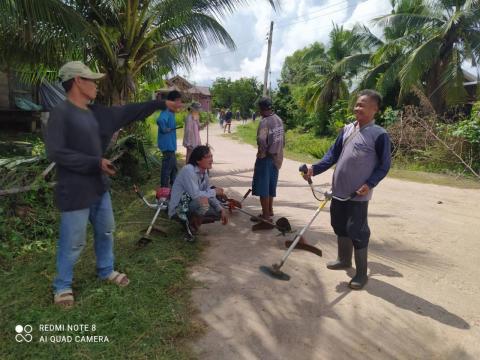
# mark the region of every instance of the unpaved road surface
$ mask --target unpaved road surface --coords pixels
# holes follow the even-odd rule
[[[259,266],[278,262],[284,251],[283,242],[291,237],[278,236],[277,230],[252,233],[250,218],[240,213],[232,214],[229,226],[217,224],[205,226],[200,240],[209,243],[199,264],[192,269],[192,277],[203,284],[193,291],[194,304],[199,310],[198,316],[206,324],[206,332],[192,345],[200,359],[480,359],[480,191],[417,183],[387,178],[376,189],[369,208],[369,221],[372,232],[369,251],[369,281],[363,291],[350,291],[347,285],[354,271],[332,271],[325,268],[326,262],[336,257],[336,239],[329,224],[328,205],[321,213],[307,234],[307,240],[323,249],[323,258],[301,251],[294,251],[283,268],[292,278],[287,282],[273,280],[259,271]],[[254,147],[234,141],[221,135],[218,126],[210,126],[210,137],[215,163],[212,172],[212,183],[226,188],[229,196],[239,198],[250,188],[256,151]],[[298,162],[285,160],[280,175],[276,201],[274,207],[276,217],[286,216],[294,228],[301,229],[313,215],[317,205],[306,183],[298,174]],[[329,188],[332,172],[314,177],[314,184],[325,189]],[[259,213],[259,198],[250,197],[244,203],[246,211]]]

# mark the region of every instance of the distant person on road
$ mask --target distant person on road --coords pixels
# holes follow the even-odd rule
[[[258,105],[259,110],[262,117],[257,130],[257,140],[258,150],[254,170],[252,185],[252,195],[259,196],[263,214],[258,215],[271,223],[274,215],[273,206],[273,200],[276,195],[276,191],[279,171],[282,165],[283,159],[283,150],[285,143],[284,127],[281,118],[273,112],[271,98],[264,97],[259,100]],[[275,227],[252,216],[251,221],[260,221],[252,227],[252,231],[273,229]]]
[[[220,127],[222,128],[224,127],[225,117],[225,110],[222,108],[220,111],[219,115],[219,119]]]
[[[176,105],[168,107],[167,105],[167,109],[161,113],[157,120],[158,130],[158,146],[162,153],[161,179],[160,183],[162,188],[166,188],[173,185],[177,171],[176,151],[177,149],[176,124],[175,114],[181,107],[181,93],[175,90],[168,92],[167,99],[168,100]]]
[[[186,163],[188,163],[191,154],[194,148],[201,145],[200,132],[199,134],[200,126],[200,114],[201,104],[194,102],[188,107],[189,113],[186,118],[185,122],[183,142],[183,145],[186,149]]]
[[[252,121],[255,122],[256,118],[257,115],[255,111],[252,113]]]
[[[231,126],[233,115],[232,111],[229,109],[228,108],[225,114],[225,119],[224,134],[226,131],[228,126],[228,133],[231,133]]]
[[[245,125],[247,122],[247,116],[243,116],[241,117],[242,121],[242,125]]]
[[[347,201],[332,200],[330,208],[331,224],[337,237],[338,247],[338,260],[327,263],[327,268],[333,270],[350,268],[352,263],[352,253],[354,248],[355,256],[356,274],[349,284],[350,288],[358,290],[364,287],[368,280],[367,273],[367,256],[370,233],[368,222],[368,203],[372,196],[373,189],[388,173],[391,163],[391,145],[389,137],[385,129],[375,124],[374,117],[379,110],[381,103],[381,96],[375,90],[364,90],[359,93],[354,110],[356,122],[345,125],[334,143],[321,161],[311,166],[304,177],[307,181],[311,177],[322,173],[336,164],[333,176],[332,185],[333,195],[340,198],[347,198],[355,193],[355,197]]]

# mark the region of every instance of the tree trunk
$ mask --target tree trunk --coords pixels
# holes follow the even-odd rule
[[[442,90],[440,86],[440,81],[439,77],[442,72],[442,66],[440,61],[428,72],[427,77],[426,94],[436,113],[440,115],[444,113],[446,109],[446,103],[444,98],[442,95]]]

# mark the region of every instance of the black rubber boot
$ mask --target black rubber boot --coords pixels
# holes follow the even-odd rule
[[[356,274],[349,284],[349,287],[355,290],[361,290],[368,281],[367,272],[367,261],[368,247],[360,249],[355,249],[355,256]]]
[[[338,255],[337,260],[333,261],[327,263],[327,268],[333,270],[338,270],[343,269],[350,268],[352,264],[352,259],[353,245],[352,240],[348,237],[343,237],[337,236],[338,250]]]

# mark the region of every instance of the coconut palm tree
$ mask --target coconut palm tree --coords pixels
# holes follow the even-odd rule
[[[330,34],[330,43],[325,55],[323,51],[316,52],[312,51],[305,55],[314,60],[311,65],[316,69],[316,76],[307,86],[306,96],[307,102],[307,106],[310,110],[321,111],[326,111],[338,100],[348,98],[351,80],[360,70],[355,64],[368,61],[368,56],[363,56],[363,60],[358,59],[361,54],[362,46],[357,40],[355,32],[351,30],[346,30],[341,26],[335,25]]]
[[[147,78],[164,74],[181,65],[188,66],[192,60],[198,57],[200,50],[210,43],[219,43],[231,49],[235,47],[233,40],[219,22],[220,17],[233,11],[246,2],[241,0],[43,0],[0,0],[0,11],[3,15],[0,20],[1,39],[0,52],[10,46],[11,56],[0,58],[4,64],[21,64],[37,69],[55,68],[65,60],[75,58],[84,60],[108,75],[102,89],[108,103],[125,101],[135,89],[137,78],[141,75]],[[278,4],[277,0],[268,0],[273,7]]]
[[[429,3],[417,0],[418,11],[414,13],[400,9],[379,19],[379,23],[387,27],[403,24],[411,30],[401,38],[405,45],[405,51],[406,58],[399,71],[400,93],[400,100],[413,91],[421,91],[429,99],[437,113],[443,113],[447,106],[463,102],[467,95],[463,85],[464,79],[462,65],[469,61],[473,66],[477,66],[480,59],[480,2],[476,0],[439,0]]]

